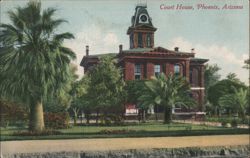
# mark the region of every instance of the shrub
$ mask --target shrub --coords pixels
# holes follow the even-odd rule
[[[20,131],[13,133],[13,136],[38,136],[53,135],[58,135],[62,133],[60,131],[50,130],[44,130],[40,132],[30,131]]]
[[[18,103],[5,100],[1,99],[0,100],[0,126],[2,127],[6,127],[10,125],[13,126],[25,126],[26,123],[27,125],[28,117],[27,107]]]
[[[227,121],[229,120],[223,119],[220,121],[222,126],[225,127],[226,127],[229,122]]]
[[[134,130],[123,129],[119,130],[111,130],[105,129],[103,130],[102,130],[98,133],[101,134],[125,134],[137,132]]]
[[[192,126],[186,126],[185,129],[189,131],[192,130]]]
[[[247,117],[241,120],[240,123],[245,124],[250,126],[250,116],[247,116]]]
[[[101,118],[102,123],[105,125],[109,126],[113,124],[116,125],[122,125],[123,123],[123,119],[120,115],[114,114],[110,114],[106,115],[102,115],[100,116]]]
[[[44,119],[46,128],[57,129],[67,128],[69,127],[69,123],[70,117],[68,113],[67,112],[64,112],[60,113],[45,113],[44,115]]]
[[[231,123],[232,128],[233,127],[237,127],[238,125],[238,121],[236,120],[232,120]]]
[[[227,123],[228,124],[230,123],[231,125],[233,121],[234,123],[237,122],[237,126],[239,124],[244,124],[249,125],[249,119],[250,119],[248,115],[245,119],[232,117],[210,117],[206,118],[206,121],[211,122],[221,122],[221,125],[225,127]]]

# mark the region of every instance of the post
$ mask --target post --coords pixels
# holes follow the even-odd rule
[[[87,44],[86,49],[86,56],[89,56],[89,46]]]
[[[121,43],[119,46],[119,53],[122,53],[123,47],[123,45]]]

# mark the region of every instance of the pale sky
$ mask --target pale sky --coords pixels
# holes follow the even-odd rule
[[[85,46],[90,45],[90,54],[114,53],[118,53],[119,44],[123,44],[123,49],[128,49],[129,41],[126,31],[131,22],[131,18],[134,13],[137,2],[147,2],[148,12],[152,19],[153,25],[158,29],[155,34],[155,46],[160,46],[169,49],[174,49],[177,45],[180,50],[189,52],[191,48],[195,48],[196,57],[209,59],[209,64],[217,63],[222,70],[219,72],[223,78],[230,72],[236,73],[239,78],[247,84],[249,74],[247,70],[242,68],[245,59],[249,58],[249,2],[245,0],[157,0],[83,0],[41,0],[43,8],[52,7],[58,8],[57,17],[66,19],[68,23],[63,24],[59,31],[67,31],[73,33],[76,38],[70,41],[65,41],[65,45],[73,49],[77,55],[77,60],[73,62],[78,66],[78,75],[83,76],[83,69],[78,65],[85,54]],[[10,23],[6,13],[8,10],[13,9],[17,6],[22,6],[26,4],[27,0],[1,0],[1,23]],[[194,10],[161,10],[160,6],[178,6],[176,5],[188,6],[193,6]],[[197,4],[211,5],[209,6],[217,5],[220,9],[216,10],[210,9],[198,9]],[[222,9],[225,4],[237,6],[243,6],[243,9]]]

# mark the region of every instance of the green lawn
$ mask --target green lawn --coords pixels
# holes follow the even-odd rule
[[[40,139],[65,139],[88,138],[98,138],[131,137],[140,137],[173,136],[182,136],[205,135],[210,135],[233,134],[248,134],[248,129],[238,129],[230,128],[216,127],[201,125],[191,125],[176,123],[170,125],[166,125],[159,123],[145,123],[141,124],[121,126],[74,126],[70,128],[58,130],[62,133],[57,135],[37,136],[13,136],[13,133],[19,131],[27,131],[27,129],[23,128],[12,127],[6,128],[1,128],[1,141],[8,140],[19,140]],[[108,131],[112,133],[108,134],[102,131]],[[119,133],[120,131],[126,131],[123,133]],[[119,131],[116,134],[112,132]]]
[[[66,133],[97,133],[103,130],[124,130],[143,131],[149,132],[154,131],[173,131],[180,130],[184,131],[191,127],[193,131],[194,130],[216,129],[220,129],[222,128],[208,126],[200,125],[195,125],[179,124],[175,123],[177,124],[166,125],[161,123],[145,123],[143,124],[134,125],[120,126],[76,126],[72,128],[60,130],[61,132]]]

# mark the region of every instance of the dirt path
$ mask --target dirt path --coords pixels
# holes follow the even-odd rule
[[[249,144],[249,135],[223,135],[221,136],[200,136],[178,137],[161,137],[139,138],[124,138],[90,139],[82,139],[60,140],[42,140],[20,141],[11,141],[1,142],[1,149],[3,155],[7,154],[20,153],[55,152],[66,151],[64,152],[81,151],[94,151],[117,150],[136,149],[159,148],[168,148],[191,147],[218,146],[244,145]]]

